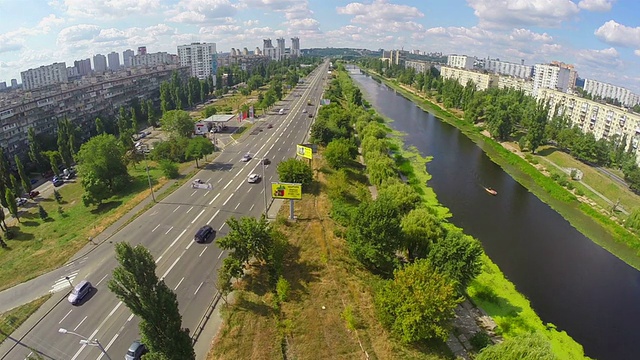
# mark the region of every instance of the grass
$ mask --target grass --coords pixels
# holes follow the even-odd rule
[[[15,308],[0,315],[0,344],[25,321],[43,304],[52,296],[49,294],[26,304]]]

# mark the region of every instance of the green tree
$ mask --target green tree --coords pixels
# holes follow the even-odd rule
[[[61,195],[57,189],[54,189],[54,197],[57,203],[60,204],[61,204],[63,199]]]
[[[397,209],[400,216],[404,216],[419,205],[422,201],[421,197],[413,187],[395,178],[391,178],[383,183],[378,190],[378,198],[382,198],[386,199]]]
[[[158,353],[170,360],[183,360],[196,359],[194,353],[188,331],[182,328],[182,318],[180,314],[176,295],[167,287],[163,280],[159,280],[156,274],[156,264],[153,257],[147,249],[141,246],[133,247],[125,241],[115,244],[116,258],[119,265],[114,269],[112,278],[108,283],[108,287],[140,320],[139,327],[143,343],[148,346],[151,353]]]
[[[482,269],[482,264],[481,257],[483,253],[482,246],[477,240],[470,236],[464,234],[458,230],[452,230],[447,233],[445,237],[433,243],[427,258],[429,259],[431,263],[440,273],[445,274],[451,279],[455,281],[459,292],[464,293],[469,282],[479,275]]]
[[[0,229],[6,233],[8,229],[6,224],[5,221],[5,216],[4,209],[0,208]],[[0,196],[0,198],[5,199],[5,196]],[[5,201],[6,203],[6,200]]]
[[[284,182],[295,183],[301,183],[303,187],[309,185],[313,180],[313,169],[308,165],[306,161],[292,158],[287,160],[280,162],[277,167],[277,171],[279,176],[280,181]]]
[[[162,118],[160,120],[162,128],[170,133],[174,136],[181,137],[189,137],[193,133],[194,129],[194,122],[186,111],[178,110],[172,110],[163,114]]]
[[[425,207],[419,207],[412,210],[403,217],[401,221],[402,237],[403,249],[407,251],[408,260],[412,261],[418,258],[425,258],[429,252],[432,243],[440,241],[444,236],[444,230],[442,227],[441,221],[433,211]]]
[[[353,142],[343,138],[333,140],[328,144],[323,154],[324,157],[329,165],[336,169],[343,168],[349,166],[354,159],[358,152],[357,148]]]
[[[4,196],[7,204],[7,208],[10,214],[20,222],[17,203],[16,200],[16,196],[14,192],[9,188],[6,188],[5,191],[5,196]],[[1,209],[0,209],[1,212],[3,210]]]
[[[3,182],[4,186],[8,187],[12,186],[11,180],[10,177],[11,172],[7,157],[5,155],[4,150],[5,149],[0,146],[0,181]]]
[[[28,132],[28,136],[29,150],[28,154],[31,161],[37,167],[39,171],[44,172],[46,168],[47,164],[45,160],[42,155],[42,149],[39,141],[36,137],[34,127],[29,127]]]
[[[514,337],[505,339],[502,343],[484,348],[476,357],[477,360],[511,360],[515,359],[522,360],[553,360],[557,359],[552,350],[551,343],[541,333],[527,333],[518,335]]]
[[[270,224],[263,216],[259,219],[251,217],[244,217],[238,220],[231,216],[226,222],[230,229],[229,233],[225,236],[217,240],[218,246],[222,249],[229,251],[229,256],[235,264],[234,266],[229,266],[229,274],[235,278],[240,278],[243,274],[243,267],[253,258],[260,262],[264,262],[268,261],[273,248],[273,238],[271,232]]]
[[[121,138],[127,133],[130,128],[130,119],[126,109],[122,106],[121,106],[119,110],[119,113],[117,121],[118,133]]]
[[[43,154],[48,158],[51,169],[54,175],[58,175],[60,172],[59,167],[60,169],[60,164],[59,160],[60,156],[58,151],[44,151]]]
[[[97,135],[105,134],[106,133],[104,123],[100,117],[98,117],[95,119],[95,123],[96,131]]]
[[[72,165],[73,161],[71,150],[69,145],[69,141],[70,123],[68,119],[64,119],[59,121],[57,126],[57,137],[58,153],[62,161],[66,168],[68,168]]]
[[[198,159],[205,157],[206,161],[206,156],[214,151],[214,146],[209,139],[201,136],[197,136],[189,141],[188,145],[185,151],[185,158],[196,161],[196,167],[199,168]]]
[[[205,107],[202,113],[203,118],[207,118],[217,113],[217,108],[214,106],[213,105]]]
[[[176,163],[170,160],[166,159],[161,159],[163,160],[159,160],[159,164],[160,168],[165,176],[170,179],[175,179],[179,177],[180,173],[179,174],[179,169]]]
[[[43,221],[46,220],[49,216],[45,209],[39,204],[38,205],[39,216]]]
[[[146,107],[147,121],[148,125],[152,126],[154,128],[158,126],[157,120],[158,120],[152,100],[148,99],[146,102]]]
[[[530,118],[527,122],[527,133],[526,138],[530,146],[532,153],[535,153],[539,146],[543,144],[546,133],[546,128],[548,120],[548,108],[543,103],[539,103],[534,108],[529,111]]]
[[[22,193],[21,191],[21,187],[20,183],[14,175],[12,172],[10,175],[10,185],[12,190],[16,196],[18,196]]]
[[[388,280],[376,295],[375,302],[381,318],[381,322],[405,343],[410,343],[430,339],[446,340],[449,334],[449,322],[455,315],[454,309],[463,299],[458,298],[452,281],[440,273],[425,259],[420,259],[415,262],[395,271],[393,280]]]
[[[636,208],[636,209],[632,211],[625,221],[625,225],[627,228],[632,229],[635,231],[640,231],[640,208]]]
[[[134,108],[132,107],[130,111],[131,111],[131,130],[133,134],[137,133],[139,124],[138,123],[138,117]]]

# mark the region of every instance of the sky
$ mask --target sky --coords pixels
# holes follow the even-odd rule
[[[372,0],[350,1],[328,0],[0,0],[0,82],[16,78],[20,83],[20,71],[62,61],[71,67],[74,60],[88,58],[97,53],[106,54],[146,46],[148,52],[177,52],[177,46],[194,42],[215,42],[219,53],[246,47],[251,51],[262,46],[262,39],[284,37],[289,48],[291,37],[299,36],[301,49],[316,47],[346,47],[376,50],[404,49],[467,55],[530,64],[550,62],[556,60],[575,65],[579,76],[626,87],[640,94],[640,0]]]

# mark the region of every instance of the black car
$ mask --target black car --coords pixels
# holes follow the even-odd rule
[[[54,186],[57,187],[62,186],[64,184],[64,180],[61,178],[57,176],[54,176],[52,180],[51,180]]]
[[[264,158],[263,157],[262,162],[264,165],[268,165],[272,163],[271,162],[268,158]]]
[[[208,225],[203,225],[197,232],[194,237],[194,240],[198,243],[203,243],[207,241],[214,233],[214,231],[212,227]]]

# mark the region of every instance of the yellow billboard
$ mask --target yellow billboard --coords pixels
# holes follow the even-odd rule
[[[313,158],[312,153],[312,149],[313,148],[298,144],[296,146],[296,151],[298,155],[304,158],[310,159],[311,160]]]
[[[272,183],[271,187],[272,191],[271,192],[272,198],[277,199],[298,199],[298,200],[302,198],[302,185],[298,183],[279,183],[275,182],[277,183]]]

